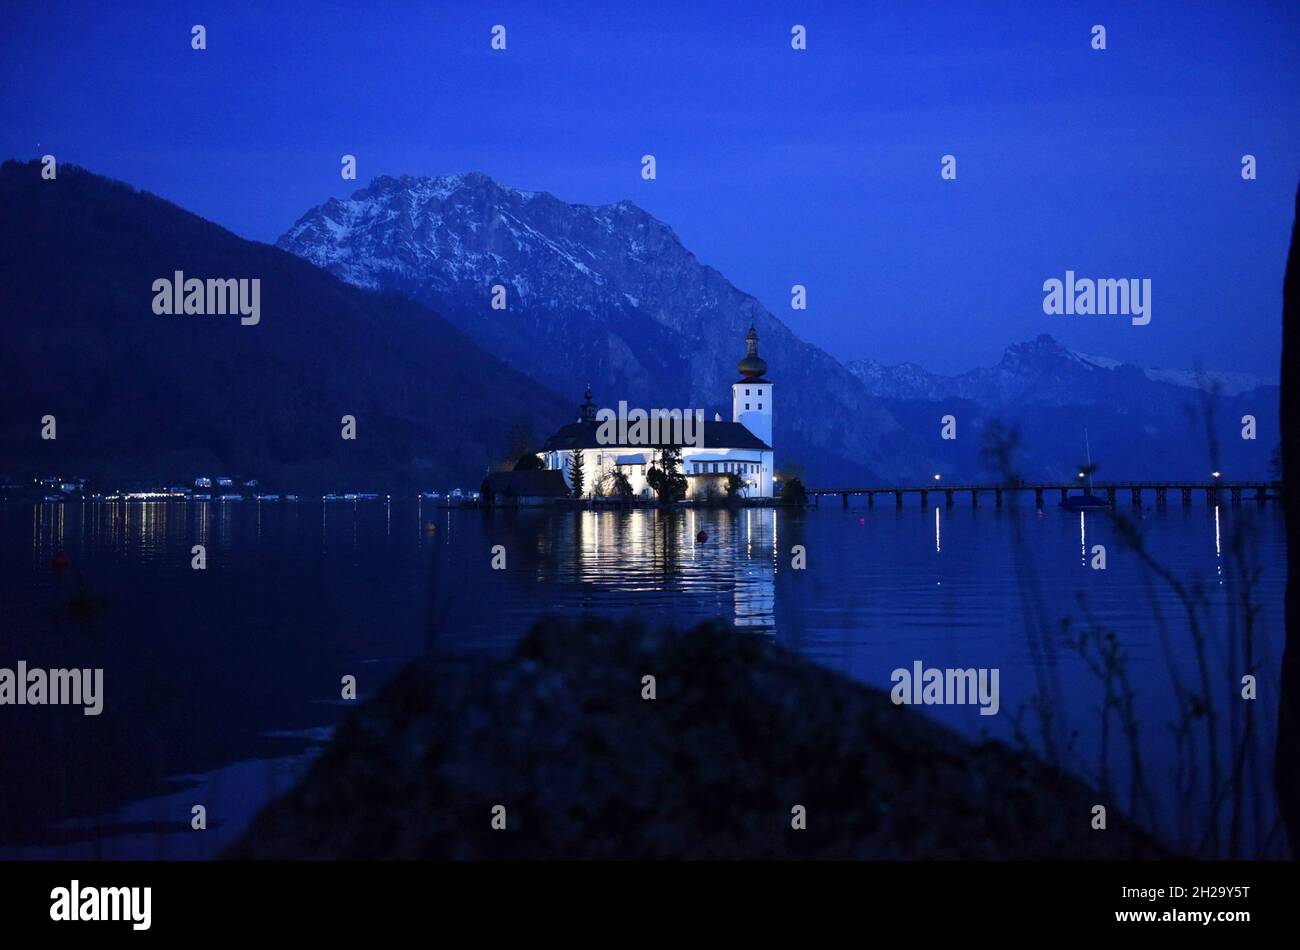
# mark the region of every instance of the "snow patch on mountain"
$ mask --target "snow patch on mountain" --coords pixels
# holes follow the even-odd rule
[[[1154,381],[1187,388],[1211,390],[1216,387],[1222,395],[1237,395],[1249,392],[1262,386],[1277,385],[1273,383],[1268,383],[1251,374],[1213,371],[1148,368],[1144,370],[1146,377]]]

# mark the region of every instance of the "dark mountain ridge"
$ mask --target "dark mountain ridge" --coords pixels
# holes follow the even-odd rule
[[[364,292],[275,247],[246,240],[157,197],[68,165],[51,181],[41,180],[39,164],[10,162],[0,167],[0,279],[6,345],[0,351],[0,434],[5,448],[0,471],[18,473],[40,470],[108,479],[178,479],[194,474],[237,474],[300,489],[475,486],[487,466],[503,457],[510,428],[523,423],[543,432],[573,415],[569,403],[490,356],[443,319],[402,295]],[[154,314],[152,283],[177,271],[189,277],[260,279],[260,323],[245,327],[238,316]],[[41,439],[41,418],[56,417],[57,440]],[[344,414],[357,419],[356,441],[341,438]]]

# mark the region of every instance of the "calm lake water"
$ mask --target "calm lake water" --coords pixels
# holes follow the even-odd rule
[[[543,612],[635,614],[649,622],[682,625],[715,617],[874,686],[889,690],[894,668],[998,668],[1001,712],[981,717],[976,706],[927,706],[921,710],[970,736],[1015,741],[1017,720],[1035,748],[1045,748],[1033,697],[1049,696],[1057,727],[1050,729],[1069,768],[1099,782],[1103,688],[1081,656],[1063,643],[1061,620],[1104,625],[1122,644],[1157,822],[1167,836],[1197,837],[1203,829],[1189,806],[1211,781],[1202,743],[1181,753],[1167,726],[1179,717],[1175,679],[1192,691],[1206,683],[1221,727],[1220,758],[1236,751],[1229,729],[1245,722],[1240,676],[1251,671],[1259,678],[1240,834],[1250,852],[1267,846],[1275,818],[1268,781],[1282,636],[1286,541],[1279,507],[1193,505],[1131,511],[1150,553],[1197,601],[1205,664],[1177,594],[1118,539],[1110,515],[1035,511],[1028,499],[1007,508],[829,505],[811,510],[519,512],[432,509],[413,500],[367,502],[0,504],[0,667],[103,667],[104,712],[88,718],[76,707],[0,707],[0,857],[208,857],[220,851],[269,797],[288,788],[348,710],[340,698],[340,677],[354,674],[365,697],[426,646],[435,619],[437,650],[506,651]],[[1112,722],[1110,759],[1117,806],[1128,807],[1127,750]],[[1259,610],[1249,631],[1228,606],[1247,592]],[[208,830],[190,831],[191,807],[207,808]],[[207,545],[207,570],[190,569],[193,544]],[[1179,769],[1197,783],[1195,794],[1175,791]],[[1090,567],[1094,545],[1106,546],[1106,570]],[[493,545],[505,546],[506,570],[491,569]],[[50,561],[63,550],[72,566],[57,576]],[[796,544],[806,551],[806,570],[790,567]],[[1247,639],[1254,661],[1242,669]]]

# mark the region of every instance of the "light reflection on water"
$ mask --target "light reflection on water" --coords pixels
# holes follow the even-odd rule
[[[1158,607],[1178,638],[1175,663],[1194,663],[1173,593],[1151,585],[1102,513],[1072,515],[1056,509],[912,508],[789,510],[453,511],[411,500],[267,502],[263,501],[0,505],[0,586],[7,623],[0,663],[105,667],[105,714],[92,723],[47,708],[18,710],[28,728],[16,754],[37,787],[65,785],[69,768],[93,772],[95,796],[50,796],[19,789],[14,807],[0,810],[0,844],[45,823],[87,813],[88,802],[153,800],[167,789],[167,775],[230,775],[232,763],[299,755],[304,748],[265,736],[329,727],[337,722],[336,686],[342,673],[357,672],[365,695],[424,647],[434,617],[438,649],[507,650],[539,614],[616,613],[679,626],[714,617],[753,631],[883,690],[897,667],[999,667],[1003,714],[980,718],[973,707],[926,707],[924,712],[968,734],[1011,740],[1013,714],[1031,702],[1035,680],[1012,539],[1020,533],[1052,624],[1087,609],[1114,631],[1127,651],[1155,772],[1167,772],[1174,751],[1160,746],[1174,702],[1167,663],[1151,618]],[[1279,510],[1246,505],[1139,511],[1150,551],[1179,577],[1211,587],[1211,614],[1226,601],[1233,563],[1225,555],[1234,525],[1248,526],[1260,578],[1257,645],[1262,717],[1270,724],[1282,625],[1285,543]],[[1053,641],[1046,660],[1059,668],[1064,709],[1082,762],[1096,756],[1101,693],[1080,659]],[[91,619],[71,620],[57,609],[80,585],[108,601]],[[1222,708],[1235,698],[1226,641],[1211,644],[1224,671]],[[207,547],[207,571],[191,571],[192,546]],[[54,575],[50,561],[61,550],[72,564],[65,576]],[[505,547],[507,570],[491,570],[491,547]],[[1097,543],[1106,547],[1106,571],[1089,566]],[[807,570],[791,568],[795,545],[806,548]],[[266,789],[238,793],[256,800]]]

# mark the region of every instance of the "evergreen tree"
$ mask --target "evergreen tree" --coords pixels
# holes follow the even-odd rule
[[[666,446],[660,450],[656,463],[647,474],[647,481],[662,503],[671,503],[686,497],[687,490],[687,479],[680,469],[681,453],[676,447]]]
[[[626,474],[621,471],[615,470],[611,475],[611,493],[616,496],[622,499],[626,499],[631,497],[633,493],[632,487]]]
[[[801,480],[797,478],[791,478],[783,483],[780,494],[780,498],[784,503],[794,505],[806,505],[808,501],[807,491]]]
[[[498,471],[518,471],[544,467],[539,460],[536,466],[525,460],[530,457],[535,458],[533,430],[531,420],[522,420],[511,427],[507,439],[507,446],[504,458],[493,467]]]
[[[584,472],[584,452],[580,449],[575,449],[571,456],[569,467],[570,480],[573,497],[581,498],[583,494],[585,477]]]

